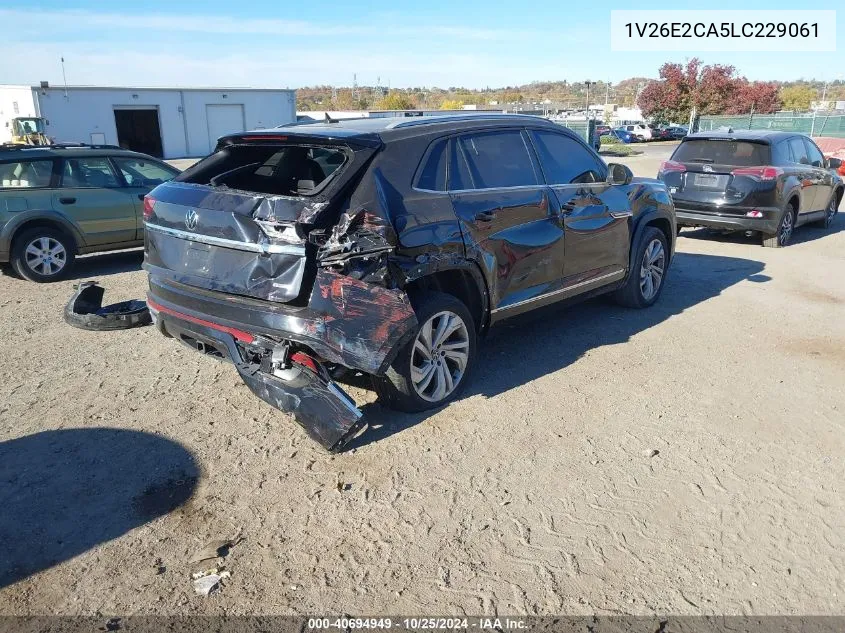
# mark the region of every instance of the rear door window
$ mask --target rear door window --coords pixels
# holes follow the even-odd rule
[[[107,158],[103,157],[66,158],[63,166],[61,187],[74,188],[118,188],[120,184]]]
[[[767,143],[730,139],[690,139],[682,142],[673,155],[672,160],[679,162],[715,164],[737,166],[758,166],[770,164],[770,147]]]
[[[772,146],[772,163],[775,165],[787,165],[792,162],[789,147],[787,141],[780,141]]]
[[[524,138],[519,130],[502,132],[482,133],[459,137],[455,143],[459,162],[462,157],[474,185],[470,188],[481,189],[537,185],[539,181],[535,173],[533,162]],[[450,183],[450,189],[455,189],[455,183]],[[468,188],[464,182],[459,188]]]
[[[43,159],[41,160],[19,160],[0,163],[0,188],[50,188],[54,163],[53,159]]]
[[[794,163],[805,164],[809,164],[809,159],[805,145],[801,137],[793,137],[788,141],[792,156],[792,160]]]
[[[419,177],[417,183],[417,188],[432,191],[445,191],[446,187],[446,155],[447,139],[442,139],[435,142],[424,157],[419,169]]]
[[[532,131],[531,134],[547,184],[563,185],[577,183],[590,183],[605,181],[605,169],[588,149],[580,143],[567,135],[544,131]]]

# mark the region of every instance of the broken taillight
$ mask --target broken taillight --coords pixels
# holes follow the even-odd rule
[[[665,172],[685,172],[687,167],[683,164],[672,160],[663,161],[660,168],[660,171]]]
[[[154,207],[156,200],[148,195],[143,198],[143,217],[144,221],[149,221],[154,213]]]
[[[784,173],[782,168],[770,166],[756,166],[754,167],[743,167],[732,170],[731,174],[734,176],[742,176],[751,178],[755,180],[764,181],[771,181],[775,180]]]
[[[318,368],[316,362],[309,356],[301,352],[296,352],[291,356],[291,360],[297,363],[306,367],[312,371],[318,374]]]

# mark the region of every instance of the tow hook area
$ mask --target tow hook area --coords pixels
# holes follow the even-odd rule
[[[331,378],[326,368],[315,359],[301,351],[290,352],[286,344],[274,348],[272,353],[263,357],[259,365],[235,363],[243,380],[253,393],[272,406],[283,411],[291,412],[310,437],[329,451],[338,451],[363,427],[362,414],[350,396],[341,389]]]

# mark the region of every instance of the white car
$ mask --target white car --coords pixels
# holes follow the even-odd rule
[[[652,130],[647,126],[643,124],[634,124],[632,125],[626,125],[624,129],[635,136],[639,137],[642,140],[652,140]]]

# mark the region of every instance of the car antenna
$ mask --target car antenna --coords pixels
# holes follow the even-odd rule
[[[325,112],[325,123],[338,123],[339,121],[338,119],[334,119],[327,113],[329,112]]]

